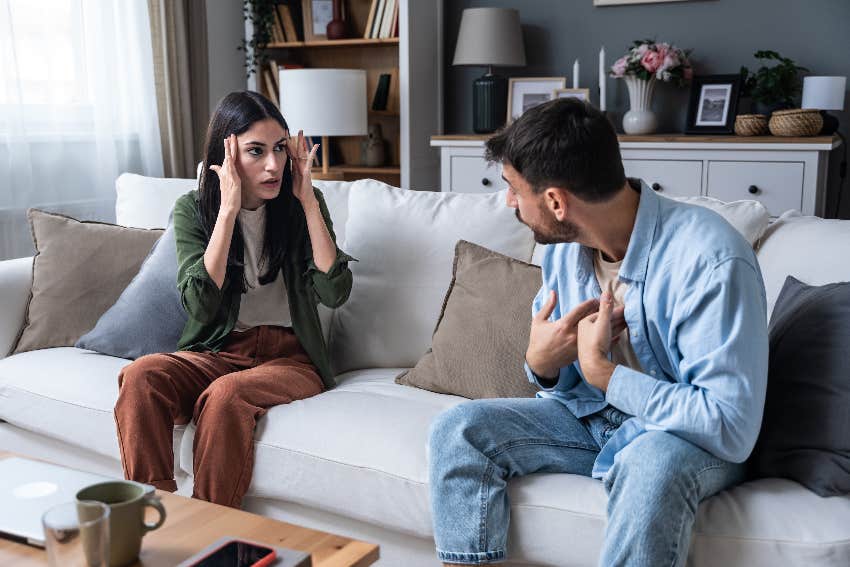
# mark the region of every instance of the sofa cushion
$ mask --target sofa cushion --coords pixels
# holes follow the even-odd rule
[[[821,496],[850,494],[850,378],[847,371],[850,360],[850,283],[836,283],[819,286],[808,286],[789,275],[776,304],[770,323],[770,353],[769,378],[765,410],[760,436],[751,463],[752,473],[757,477],[783,477],[795,480]]]
[[[165,228],[174,204],[179,197],[188,192],[197,188],[198,184],[195,179],[161,178],[150,177],[127,173],[123,173],[116,180],[116,223],[125,226],[143,228]]]
[[[811,216],[802,216],[798,211],[788,211],[779,217],[766,231],[757,255],[764,279],[769,313],[771,313],[786,279],[790,275],[810,285],[819,285],[850,280],[850,262],[846,261],[850,244],[850,222],[838,220],[828,220]]]
[[[395,378],[397,383],[425,389],[434,392],[458,395],[468,398],[533,397],[539,389],[527,379],[522,365],[528,343],[531,321],[530,306],[541,285],[541,271],[539,267],[505,256],[466,241],[458,241],[452,277],[434,333],[431,346],[414,367]]]
[[[175,351],[188,317],[182,303],[177,284],[177,265],[176,248],[173,224],[169,221],[168,227],[153,248],[137,274],[121,294],[115,304],[101,316],[94,328],[81,337],[76,343],[76,347],[95,351],[112,356],[130,359],[135,359],[147,354]]]
[[[61,215],[30,209],[28,213],[37,250],[33,263],[33,277],[30,301],[27,308],[26,320],[14,352],[73,345],[82,335],[93,327],[101,315],[111,306],[138,271],[143,261],[163,231],[130,228],[104,223],[87,221],[83,222]]]
[[[532,232],[515,218],[513,210],[505,205],[505,193],[467,194],[423,192],[399,189],[373,180],[362,180],[351,184],[345,250],[360,261],[350,264],[355,280],[349,300],[335,312],[330,338],[333,364],[337,373],[355,369],[377,367],[412,367],[429,347],[444,295],[450,282],[455,243],[463,239],[524,261],[530,260],[533,246]]]
[[[120,370],[131,361],[71,347],[61,347],[17,354],[0,360],[0,419],[28,431],[115,459],[120,459],[113,411],[118,392],[117,378]],[[185,426],[176,426],[174,432],[176,455]]]

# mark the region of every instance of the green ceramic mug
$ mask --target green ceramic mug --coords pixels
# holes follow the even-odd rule
[[[133,563],[138,557],[144,534],[160,527],[166,519],[165,509],[153,490],[150,486],[131,481],[109,481],[88,486],[78,491],[76,497],[77,501],[98,501],[110,506],[110,567],[121,567]],[[159,512],[159,519],[155,524],[148,524],[144,520],[146,506],[154,508]]]

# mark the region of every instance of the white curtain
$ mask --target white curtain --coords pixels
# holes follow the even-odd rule
[[[26,208],[35,207],[62,213],[81,219],[114,222],[115,178],[125,171],[160,177],[163,170],[155,94],[150,31],[147,0],[0,0],[0,259],[30,255],[33,251],[30,232],[26,220]]]

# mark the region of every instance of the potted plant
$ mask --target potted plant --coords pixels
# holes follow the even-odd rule
[[[243,0],[243,15],[245,20],[251,23],[252,34],[249,40],[243,38],[240,45],[237,49],[245,52],[245,65],[248,77],[257,72],[268,60],[268,55],[265,50],[268,43],[272,43],[272,29],[275,17],[275,0]]]
[[[693,76],[693,70],[689,60],[690,50],[683,50],[667,43],[657,43],[650,39],[635,41],[627,53],[611,66],[611,76],[615,78],[624,78],[629,91],[630,109],[623,117],[623,129],[628,134],[648,134],[654,132],[657,127],[657,119],[651,109],[651,99],[656,81],[672,82],[678,86],[684,86]]]
[[[754,113],[769,116],[774,111],[795,107],[796,97],[800,94],[802,84],[799,75],[800,71],[809,71],[805,68],[797,65],[793,60],[783,57],[777,52],[769,50],[762,50],[755,52],[754,57],[764,64],[754,72],[750,72],[747,67],[741,66],[742,96],[751,98]],[[770,67],[765,64],[771,62],[777,62]]]

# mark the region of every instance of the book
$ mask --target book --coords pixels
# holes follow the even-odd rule
[[[389,93],[391,75],[387,73],[382,73],[378,80],[375,93],[371,107],[373,111],[383,111],[387,109],[387,105]]]
[[[377,10],[378,0],[372,0],[370,8],[369,15],[367,20],[363,37],[367,39],[370,37],[373,22],[374,22],[376,10]]]
[[[264,89],[264,95],[272,101],[277,105],[278,103],[278,96],[277,87],[274,81],[268,68],[264,68],[262,72]]]
[[[277,18],[273,16],[271,22],[270,30],[271,32],[271,38],[270,38],[273,43],[281,43],[285,42],[285,37],[282,28],[277,20]]]
[[[372,24],[372,28],[370,32],[369,38],[379,38],[380,27],[387,0],[378,0],[378,6],[376,12],[375,18]]]
[[[280,93],[279,92],[279,66],[275,59],[270,59],[267,63],[271,78],[275,88],[276,92]]]
[[[399,68],[394,68],[389,72],[390,76],[386,110],[390,112],[399,112],[400,106],[400,97]]]
[[[282,22],[285,34],[288,42],[296,42],[300,40],[296,30],[290,7],[284,4],[279,4],[276,8],[278,15]]]
[[[398,0],[396,4],[396,8],[394,12],[393,22],[389,38],[390,37],[398,37],[399,35],[398,29],[399,19],[399,11]]]
[[[273,14],[274,24],[277,30],[279,30],[279,35],[281,38],[281,42],[284,43],[291,41],[288,37],[285,30],[282,18],[280,16],[279,11],[275,9]]]
[[[386,0],[386,5],[382,19],[380,31],[378,37],[383,39],[388,38],[392,24],[392,19],[394,10],[397,3],[396,0]]]

